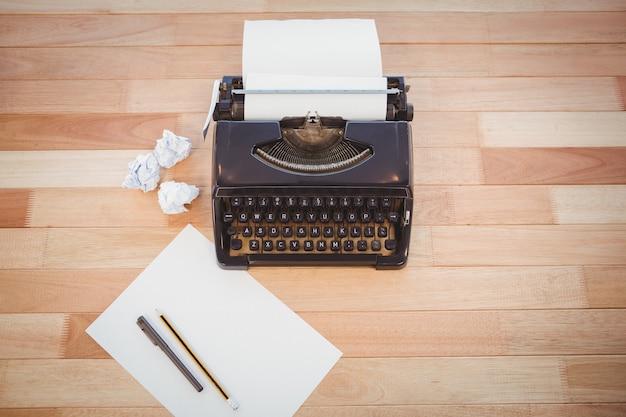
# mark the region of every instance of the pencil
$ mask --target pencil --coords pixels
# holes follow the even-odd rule
[[[225,389],[211,373],[182,337],[180,333],[175,328],[170,321],[166,318],[164,314],[159,312],[159,316],[162,321],[195,362],[224,398],[228,404],[233,410],[237,410],[239,406],[235,400],[231,397]]]

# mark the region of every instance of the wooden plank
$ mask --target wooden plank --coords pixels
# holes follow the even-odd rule
[[[226,45],[242,45],[243,20],[273,19],[278,20],[304,18],[299,12],[290,12],[283,9],[278,13],[255,13],[250,9],[243,13],[229,14],[219,13],[147,14],[136,15],[120,14],[86,15],[73,13],[69,15],[0,15],[0,24],[6,29],[0,36],[0,43],[7,47],[88,46],[121,46]],[[462,44],[475,43],[534,43],[538,44],[571,42],[578,43],[619,43],[626,39],[622,23],[626,13],[552,13],[539,16],[533,13],[463,13],[408,11],[405,4],[398,12],[370,12],[360,6],[358,10],[329,12],[310,11],[305,18],[310,19],[339,18],[356,18],[375,19],[381,44],[414,43]]]
[[[1,314],[0,319],[0,359],[36,358],[40,359],[49,358],[63,358],[64,347],[68,326],[65,315],[61,314]]]
[[[121,80],[69,80],[43,81],[33,80],[13,81],[0,80],[0,88],[4,93],[0,98],[0,108],[3,114],[26,113],[62,113],[66,112],[97,113],[119,113],[124,111],[127,97],[125,93],[128,87],[127,81]]]
[[[9,408],[46,407],[62,407],[66,408],[81,407],[128,407],[143,406],[154,407],[160,404],[113,359],[78,360],[64,359],[32,359],[28,360],[0,360],[0,369],[4,369],[0,393],[3,407]]]
[[[0,228],[0,269],[23,268],[40,268],[43,264],[43,257],[47,239],[47,230],[39,229]]]
[[[484,168],[484,180],[486,184],[614,184],[622,184],[626,182],[626,148],[482,148],[482,160]]]
[[[0,72],[0,79],[6,80],[19,79],[44,80],[48,79],[59,80],[129,79],[208,78],[220,78],[225,74],[241,74],[241,46],[177,46],[175,47],[99,47],[63,48],[59,50],[55,48],[8,48],[3,51],[7,63]],[[37,61],[37,65],[31,64]]]
[[[515,45],[507,44],[490,46],[490,54],[492,58],[493,75],[501,76],[599,76],[624,74],[626,70],[626,62],[623,58],[626,51],[625,44],[586,44],[564,45],[560,44],[542,45]],[[568,33],[577,33],[577,31],[571,31]],[[626,30],[623,37],[626,38]]]
[[[514,191],[511,187],[489,186],[487,187],[453,187],[455,224],[550,224],[554,221],[547,188],[538,187],[515,187]]]
[[[321,6],[325,10],[337,10],[356,11],[365,9],[383,12],[390,10],[414,10],[434,12],[444,11],[457,12],[542,12],[554,10],[585,11],[617,11],[626,9],[622,1],[618,0],[602,0],[595,2],[591,1],[587,2],[583,1],[569,2],[561,0],[554,0],[542,1],[532,0],[521,3],[512,0],[500,1],[495,3],[473,0],[461,2],[451,1],[424,1],[406,4],[399,0],[395,0],[391,2],[382,4],[373,0],[368,0],[362,3],[335,3],[330,0],[324,0],[316,4],[293,4],[287,0],[270,0],[270,10],[295,10],[305,12],[319,10]]]
[[[500,112],[498,113],[481,113],[477,114],[478,122],[478,129],[481,145],[489,147],[626,147],[626,112],[512,112]]]
[[[413,176],[414,184],[418,185],[467,184],[479,184],[483,183],[483,168],[482,155],[480,149],[476,148],[415,148],[413,152]]]
[[[158,203],[157,191],[145,193],[134,190],[119,188],[114,189],[108,188],[85,189],[81,188],[59,188],[39,189],[35,190],[28,204],[28,215],[24,227],[48,227],[53,225],[57,227],[122,227],[139,226],[150,227],[182,225],[192,222],[197,226],[212,226],[212,211],[210,193],[209,188],[201,187],[201,196],[186,206],[190,212],[167,216],[163,213]],[[89,206],[91,210],[85,211],[84,206]],[[183,181],[185,176],[176,179]],[[177,178],[170,173],[170,177]]]
[[[626,267],[622,266],[612,267],[590,266],[584,268],[585,281],[587,284],[587,290],[589,302],[589,306],[593,308],[624,308],[626,305]]]
[[[467,404],[551,403],[572,402],[624,401],[626,360],[623,356],[605,356],[578,357],[523,357],[433,358],[341,359],[307,401],[306,406],[341,405],[454,404],[458,401]],[[65,360],[13,360],[0,362],[4,370],[3,397],[4,407],[98,407],[109,406],[134,407],[157,406],[156,400],[112,360]],[[610,372],[611,378],[603,382],[599,377],[583,379],[584,372],[589,365]]]
[[[171,414],[164,407],[144,407],[140,408],[134,407],[116,407],[106,408],[69,408],[65,409],[51,408],[36,408],[14,409],[0,409],[4,417],[79,417],[87,415],[91,417],[171,417]]]
[[[209,111],[213,81],[204,79],[180,79],[176,80],[28,80],[11,81],[0,80],[0,89],[5,92],[0,98],[0,108],[4,114],[32,113],[41,114],[72,113],[171,113],[189,112],[204,113]]]
[[[478,121],[479,117],[476,113],[468,112],[428,112],[419,110],[414,113],[414,117],[411,124],[412,130],[412,142],[414,147],[422,148],[429,147],[479,147],[479,142]],[[420,101],[420,97],[415,97],[409,92],[410,101],[417,105]]]
[[[115,269],[107,267],[103,269],[87,269],[83,270],[69,269],[44,270],[40,269],[0,269],[0,313],[7,314],[24,312],[37,313],[53,313],[102,312],[113,302],[140,273],[141,269]]]
[[[78,188],[61,188],[39,189],[35,190],[29,204],[27,227],[151,227],[172,226],[178,224],[185,225],[191,221],[197,226],[212,226],[212,211],[210,193],[210,189],[206,187],[201,187],[201,196],[186,206],[190,212],[169,216],[164,214],[158,202],[157,191],[146,193],[135,190],[124,189],[120,187],[115,189],[105,188],[86,189]],[[89,206],[91,210],[85,210],[84,206]],[[185,177],[177,177],[182,181]]]
[[[613,270],[595,269],[585,273],[579,267],[490,267],[444,268],[418,267],[410,260],[409,265],[401,271],[377,271],[371,268],[358,268],[338,268],[331,277],[323,270],[316,270],[309,274],[299,268],[264,268],[250,269],[250,273],[274,294],[295,311],[335,311],[478,310],[507,309],[588,308],[587,291],[592,295],[595,308],[610,307],[620,308],[626,305],[619,291],[610,296],[614,290],[621,288],[621,281]],[[112,268],[107,267],[99,269],[0,270],[0,313],[31,312],[100,312],[107,308],[139,274],[141,269]],[[82,294],[91,294],[88,299]]]
[[[586,12],[584,13],[514,13],[490,14],[486,17],[490,31],[490,41],[494,43],[563,43],[624,42],[626,38],[626,31],[624,27],[624,13],[596,13]],[[579,6],[584,2],[574,2]],[[622,11],[625,5],[622,1]]]
[[[107,188],[84,189],[80,188],[61,188],[35,189],[29,205],[29,212],[28,227],[112,227],[135,226],[152,227],[167,226],[167,215],[163,214],[157,200],[157,192],[146,193],[136,190],[123,189],[121,186],[115,189]],[[84,209],[88,206],[89,210]]]
[[[382,62],[384,74],[398,74],[408,77],[424,77],[435,76],[439,77],[456,76],[468,77],[477,76],[487,76],[492,73],[491,60],[491,49],[488,45],[466,44],[452,44],[448,45],[436,44],[429,45],[401,44],[381,45]]]
[[[456,224],[460,225],[481,224],[554,224],[549,188],[536,186],[417,186],[414,189],[414,224],[425,225],[437,225]]]
[[[518,186],[415,186],[414,191],[414,224],[425,225],[444,225],[455,224],[459,225],[500,224],[585,224],[626,223],[626,188],[622,185],[614,185]]]
[[[625,306],[622,277],[626,277],[622,267],[586,267],[584,277],[580,269],[575,267],[523,267],[455,268],[419,268],[410,264],[400,274],[363,268],[356,275],[353,268],[339,268],[333,277],[327,277],[322,270],[305,279],[300,269],[281,269],[285,277],[272,268],[250,270],[254,277],[296,311],[368,311],[437,310],[567,308],[621,308]],[[23,311],[38,312],[99,312],[104,310],[130,283],[140,273],[140,269],[41,270],[0,270],[0,312],[11,313]],[[92,294],[90,298],[81,297],[86,293]],[[587,302],[587,290],[591,301]]]
[[[72,229],[54,228],[49,231],[43,267],[56,269],[63,268],[145,268],[171,241],[180,232],[180,228],[157,228],[149,229],[138,227],[130,228],[98,228]]]
[[[7,227],[24,227],[28,216],[28,209],[31,192],[31,190],[25,189],[0,189],[0,212],[2,215],[0,218],[0,228]]]
[[[406,82],[412,86],[410,96],[418,99],[410,99],[419,104],[418,109],[428,111],[598,111],[620,111],[624,109],[621,97],[616,88],[615,79],[608,77],[536,77],[528,78],[524,77],[514,78],[503,77],[501,78],[408,78]]]
[[[502,43],[501,38],[508,38],[517,43],[565,43],[568,38],[575,37],[578,43],[620,43],[626,39],[622,23],[626,13],[594,13],[593,9],[584,13],[569,13],[565,10],[560,13],[542,14],[538,20],[535,13],[484,13],[480,11],[457,13],[452,10],[429,11],[416,9],[411,11],[405,3],[399,8],[388,7],[384,13],[376,12],[369,12],[360,4],[352,10],[320,13],[315,10],[309,11],[305,18],[315,19],[332,18],[356,18],[375,19],[380,42],[384,44],[411,43],[463,44],[478,43]],[[275,20],[304,18],[301,13],[288,11],[290,5],[280,9],[280,13],[207,15],[197,14],[178,15],[177,42],[184,45],[191,45],[201,43],[240,45],[242,41],[243,20],[275,19]],[[528,25],[533,24],[544,35],[540,38]],[[574,7],[582,2],[571,2]],[[581,20],[585,21],[584,25],[579,24]],[[622,11],[626,9],[622,3]]]
[[[129,86],[126,111],[133,113],[138,112],[157,112],[161,113],[166,112],[178,113],[197,112],[208,112],[210,105],[213,80],[207,79],[200,79],[182,80],[135,80],[130,82]],[[201,125],[199,131],[201,131]]]
[[[561,225],[553,226],[431,226],[434,265],[442,266],[523,265],[617,265],[626,264],[626,225]]]
[[[331,312],[335,311],[362,312],[418,310],[422,311],[445,310],[453,311],[482,310],[588,308],[587,291],[594,292],[596,303],[600,302],[602,295],[615,289],[613,278],[602,270],[597,272],[592,282],[586,284],[581,267],[546,266],[534,267],[418,267],[411,257],[408,264],[402,271],[378,271],[368,268],[335,268],[332,275],[323,270],[304,270],[300,268],[265,268],[249,269],[253,276],[292,309],[298,312],[315,311]],[[618,308],[624,307],[623,297],[616,294],[612,306]]]
[[[407,77],[490,76],[595,76],[618,75],[626,72],[623,58],[625,51],[623,44],[537,45],[434,44],[403,44],[381,44],[383,68],[384,74],[399,74]],[[224,74],[241,74],[241,46],[228,45],[218,46],[185,46],[123,47],[39,48],[4,48],[5,64],[0,71],[0,79],[9,80],[30,79],[34,80],[53,79],[57,80],[72,79],[78,80],[95,79],[138,79],[221,78]]]
[[[300,316],[343,352],[343,358],[358,357],[438,357],[510,355],[614,355],[626,353],[626,310],[563,310],[551,311],[541,310],[529,312],[512,310],[508,311],[454,311],[420,312],[409,311],[395,312],[299,312]],[[60,342],[64,345],[63,357],[77,359],[110,357],[83,331],[97,318],[98,314],[71,314]],[[58,349],[51,352],[40,346],[41,351],[26,352],[15,358],[44,358],[53,353],[58,355]],[[34,333],[43,324],[33,322],[30,327]],[[12,325],[21,323],[10,315],[6,320]]]
[[[601,356],[557,358],[552,356],[538,357],[521,357],[443,358],[342,359],[307,401],[306,405],[331,405],[454,404],[552,403],[571,402],[623,402],[625,393],[626,358],[622,356]],[[601,372],[588,379],[584,379],[585,371],[594,366],[611,374],[611,379],[602,380]]]
[[[485,417],[508,416],[541,417],[549,416],[556,417],[583,417],[593,415],[600,417],[622,417],[626,411],[626,404],[531,404],[483,405],[416,405],[378,406],[374,409],[370,406],[337,406],[333,407],[315,406],[304,406],[296,413],[294,417],[314,417],[322,415],[329,417],[358,417],[365,416],[388,417],[430,417],[434,416],[441,417]],[[47,415],[34,414],[35,417],[47,417]]]
[[[562,383],[560,372],[560,359],[555,357],[482,357],[478,358],[390,358],[384,359],[346,358],[339,361],[305,403],[310,406],[321,405],[398,405],[421,404],[499,404],[522,403],[563,403]]]
[[[545,10],[548,11],[556,10],[554,11],[567,10],[587,11],[602,10],[606,11],[615,10],[624,10],[626,7],[622,0],[601,0],[597,2],[593,0],[587,0],[572,2],[568,0],[546,0],[545,5]]]
[[[626,310],[570,310],[540,311],[523,311],[385,312],[355,312],[347,314],[343,312],[300,312],[303,318],[343,352],[343,358],[360,357],[367,358],[420,357],[424,356],[435,357],[517,355],[622,355],[626,353]]]
[[[86,330],[100,314],[92,314],[82,313],[80,314],[71,314],[67,319],[67,330],[64,335],[63,340],[64,348],[63,353],[63,357],[69,359],[106,359],[111,358],[106,351],[93,339],[87,335]]]
[[[265,11],[265,0],[257,0],[241,1],[225,3],[214,1],[189,0],[179,4],[175,5],[164,0],[157,0],[149,5],[139,4],[128,4],[114,0],[97,0],[88,4],[73,0],[67,1],[62,4],[50,3],[27,5],[15,0],[4,0],[3,5],[3,13],[32,14],[108,14],[131,13],[179,13],[202,12],[208,13],[215,12],[235,12]]]
[[[244,13],[204,13],[161,15],[150,14],[132,15],[119,14],[103,15],[8,15],[0,16],[0,24],[7,29],[0,36],[0,43],[8,47],[87,46],[175,46],[226,45],[241,46],[243,37],[243,25],[245,20],[260,20],[354,18],[375,19],[380,42],[384,44],[397,43],[485,43],[488,39],[488,31],[485,18],[481,13],[460,15],[453,13],[392,12],[384,14],[362,10],[352,12],[309,12],[305,18],[299,12],[287,12],[258,14],[249,10]]]
[[[296,4],[283,0],[234,2],[226,3],[213,1],[209,2],[196,0],[191,0],[184,3],[175,5],[164,0],[152,1],[149,6],[143,4],[137,5],[108,0],[101,0],[87,4],[74,0],[67,1],[62,4],[52,4],[34,5],[29,7],[15,0],[6,0],[3,4],[3,13],[72,14],[88,13],[93,14],[108,13],[188,13],[200,12],[206,13],[217,12],[269,12],[276,11],[315,12],[320,10],[353,12],[358,11],[374,11],[381,12],[390,10],[449,11],[458,11],[467,12],[478,11],[482,12],[491,11],[499,12],[506,11],[545,11],[544,1],[534,0],[521,3],[510,0],[487,4],[479,0],[466,1],[461,3],[454,1],[432,1],[413,3],[408,3],[397,0],[382,4],[374,0],[367,0],[358,4],[346,3],[340,3],[324,0],[312,5],[308,4]],[[620,10],[620,3],[615,0],[604,0],[591,10]],[[573,10],[577,10],[575,6],[570,6]]]
[[[39,14],[33,14],[7,15],[5,0],[3,4],[3,14],[0,18],[0,25],[5,29],[0,36],[0,44],[7,47],[32,47],[45,46],[59,47],[109,46],[166,45],[172,43],[176,35],[176,16],[167,14],[134,16],[121,14],[115,15],[107,15],[83,14],[78,11],[65,16],[57,15],[46,16]],[[29,5],[30,9],[36,8],[36,5]]]
[[[557,224],[595,224],[626,223],[626,185],[601,185],[599,186],[561,186],[551,187],[550,192]]]
[[[12,151],[0,152],[0,165],[3,169],[0,173],[0,188],[45,188],[52,187],[63,188],[74,187],[78,188],[99,187],[120,187],[125,177],[128,173],[128,164],[136,158],[138,154],[144,154],[152,150],[98,150],[82,151],[78,150],[52,151]],[[139,190],[126,190],[140,192]],[[58,167],[63,167],[62,171]],[[42,175],[43,171],[47,175]]]
[[[588,402],[592,401],[605,402],[624,402],[626,398],[626,358],[622,356],[612,356],[608,355],[604,357],[585,356],[564,358],[562,376],[565,386],[564,397],[567,402]]]
[[[183,129],[184,117],[174,114],[66,114],[44,115],[37,114],[23,115],[10,115],[2,114],[0,118],[0,129],[3,133],[0,143],[0,151],[67,150],[132,150],[154,148],[156,140],[162,137],[162,131],[166,129],[183,136],[179,131]],[[196,132],[201,130],[203,121],[196,124]],[[201,140],[194,140],[193,147],[201,144]]]
[[[504,416],[543,417],[547,416],[558,417],[583,417],[591,415],[599,417],[622,417],[626,411],[626,404],[614,403],[605,403],[601,404],[533,404],[529,405],[521,404],[499,405],[421,405],[377,406],[374,412],[373,407],[363,406],[327,407],[323,406],[303,406],[296,412],[295,417],[317,417],[322,415],[328,417],[361,417],[365,416],[388,417],[459,417],[491,417]],[[172,415],[163,408],[117,408],[113,408],[37,409],[30,408],[24,409],[2,409],[3,417],[81,417],[87,415],[94,417],[164,417]]]
[[[499,326],[507,345],[507,355],[623,355],[626,348],[626,321],[624,317],[626,310],[602,310],[509,311],[505,312],[498,312],[499,320]]]

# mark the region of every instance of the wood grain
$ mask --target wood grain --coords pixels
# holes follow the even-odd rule
[[[415,188],[415,193],[414,197],[416,206],[420,207],[414,218],[418,224],[431,225],[457,224],[461,225],[482,224],[552,224],[554,215],[550,197],[550,188],[536,186],[516,187],[514,193],[509,186],[420,186]]]
[[[592,354],[622,355],[626,353],[626,318],[622,310],[560,311],[538,311],[529,312],[510,311],[504,312],[485,311],[481,312],[405,312],[383,313],[379,312],[329,313],[301,313],[302,317],[317,329],[342,351],[344,358],[357,357],[431,357],[519,355]],[[612,330],[608,335],[599,323],[611,326]]]
[[[455,417],[459,416],[470,417],[500,416],[504,415],[511,416],[536,417],[550,416],[557,417],[580,417],[594,415],[605,417],[621,417],[626,410],[622,404],[535,404],[531,406],[511,404],[509,405],[408,405],[370,407],[366,406],[348,406],[328,407],[304,406],[296,413],[296,417],[310,417],[323,415],[330,417],[344,417],[375,416],[379,415],[401,417]],[[44,413],[41,417],[48,417]],[[32,415],[40,417],[37,413]]]
[[[2,378],[2,396],[4,408],[54,407],[72,408],[76,406],[99,407],[105,406],[113,400],[120,406],[155,406],[159,405],[153,397],[113,360],[89,359],[82,360],[70,359],[58,360],[33,359],[29,360],[0,360],[0,367],[3,371]]]
[[[0,313],[61,313],[100,312],[107,308],[117,297],[140,273],[140,269],[87,269],[83,270],[71,269],[59,269],[49,270],[26,268],[28,269],[0,269]],[[84,296],[89,293],[89,297]]]
[[[30,198],[30,190],[26,189],[0,189],[0,212],[4,213],[0,219],[0,227],[13,227],[15,228],[24,227],[28,216],[28,206]]]
[[[482,159],[484,166],[485,183],[490,184],[624,184],[626,180],[626,149],[621,148],[497,148],[484,148],[482,152]]]
[[[434,265],[443,266],[521,265],[578,265],[582,264],[601,265],[620,265],[626,263],[626,225],[599,225],[595,226],[575,225],[560,225],[558,226],[435,226],[431,227]]]
[[[541,147],[622,147],[626,145],[626,112],[555,112],[483,113],[478,114],[478,127],[482,146],[489,147],[526,147],[530,148]]]
[[[623,0],[431,1],[292,2],[287,0],[122,2],[115,0],[44,2],[0,0],[0,333],[0,415],[10,417],[122,417],[165,416],[170,414],[84,332],[87,327],[109,306],[188,222],[213,240],[211,197],[213,125],[205,141],[200,133],[208,112],[213,79],[240,74],[244,20],[275,19],[375,18],[385,75],[404,75],[415,111],[412,123],[414,205],[408,266],[400,270],[380,271],[365,267],[252,267],[249,274],[344,352],[344,356],[297,413],[298,417],[530,416],[620,417],[626,414],[626,53],[626,4]],[[180,215],[163,215],[156,193],[121,188],[130,160],[153,149],[164,128],[192,140],[191,157],[172,168],[160,170],[161,180],[183,181],[200,187],[201,195]],[[323,49],[308,48],[305,52],[323,54]]]

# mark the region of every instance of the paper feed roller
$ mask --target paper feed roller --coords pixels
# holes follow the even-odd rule
[[[213,120],[244,120],[244,115],[245,97],[248,92],[244,88],[242,76],[224,76],[219,87],[219,100],[215,107],[213,114]],[[390,121],[411,121],[413,118],[413,108],[412,104],[407,102],[407,96],[410,86],[404,84],[404,78],[396,76],[387,76],[387,103],[385,120]],[[300,92],[310,94],[341,93],[357,93],[368,94],[368,91],[339,91],[309,90]],[[279,93],[283,94],[294,93],[299,93],[299,91],[293,91],[276,89],[272,91],[265,91],[266,94]],[[249,93],[254,94],[261,93],[256,91],[250,91]],[[338,115],[321,115],[324,116],[340,116]],[[287,116],[296,116],[294,115],[284,115]]]

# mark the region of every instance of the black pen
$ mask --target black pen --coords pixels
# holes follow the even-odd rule
[[[137,324],[146,335],[152,342],[155,345],[159,347],[185,376],[198,392],[202,391],[203,387],[200,383],[170,348],[167,344],[151,325],[144,316],[140,316],[137,320]]]
[[[236,411],[239,407],[238,403],[230,396],[223,386],[222,386],[201,361],[198,356],[194,353],[190,347],[184,340],[180,334],[166,317],[160,312],[158,312],[160,318],[163,322],[192,358],[224,398],[229,406]]]

